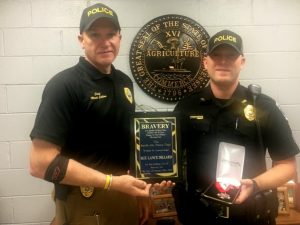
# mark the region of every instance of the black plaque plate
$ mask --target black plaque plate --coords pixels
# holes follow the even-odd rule
[[[133,150],[131,156],[131,171],[132,175],[140,179],[146,180],[150,182],[159,182],[163,180],[168,180],[177,181],[181,179],[182,175],[181,176],[182,171],[180,155],[180,138],[178,118],[176,113],[172,112],[138,112],[133,116],[131,125],[132,131],[132,145]]]

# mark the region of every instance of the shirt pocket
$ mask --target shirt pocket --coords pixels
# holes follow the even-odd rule
[[[240,119],[238,124],[236,124],[236,129],[240,136],[245,137],[249,139],[251,139],[256,138],[257,132],[256,122],[254,121],[249,121],[245,119]]]
[[[210,127],[211,121],[208,119],[204,118],[201,116],[190,116],[190,120],[189,121],[190,127],[192,131],[198,134],[205,135],[209,133],[210,131]]]

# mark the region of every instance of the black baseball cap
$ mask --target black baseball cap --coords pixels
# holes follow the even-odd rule
[[[101,18],[105,18],[109,19],[120,31],[120,27],[117,15],[115,11],[109,7],[101,3],[97,3],[86,8],[84,10],[81,17],[80,24],[80,34],[85,31],[89,29],[92,24],[97,20]]]
[[[238,53],[243,54],[243,47],[242,38],[237,34],[229,30],[223,30],[213,35],[209,40],[208,45],[207,54],[209,54],[219,46],[223,45],[227,45],[235,49]]]

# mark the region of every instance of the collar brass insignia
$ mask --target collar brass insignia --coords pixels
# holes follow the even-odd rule
[[[252,121],[256,119],[256,115],[255,108],[254,109],[253,105],[248,105],[244,108],[244,112],[246,119],[249,119],[247,120]]]
[[[132,104],[133,102],[133,97],[131,92],[129,88],[125,87],[124,90],[125,95],[128,101]]]

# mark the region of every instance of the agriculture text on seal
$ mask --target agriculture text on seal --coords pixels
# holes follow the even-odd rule
[[[203,58],[206,51],[209,35],[203,27],[195,21],[187,17],[179,15],[171,14],[155,18],[142,27],[135,37],[130,50],[130,67],[134,78],[141,89],[154,98],[164,101],[175,102],[196,89],[204,87],[207,83],[209,78],[203,64]]]

